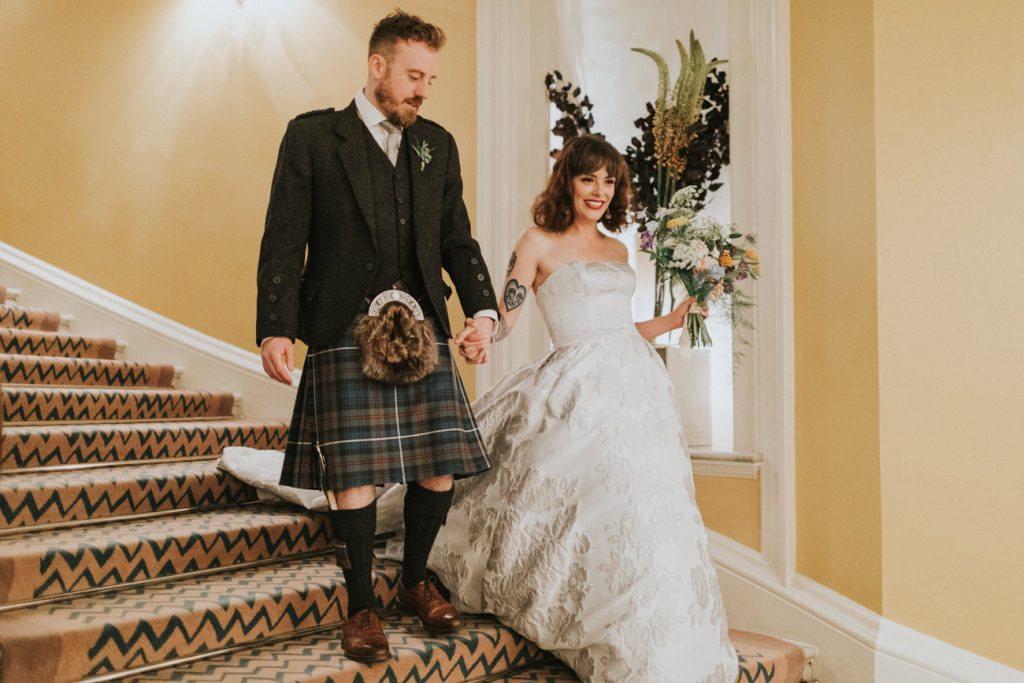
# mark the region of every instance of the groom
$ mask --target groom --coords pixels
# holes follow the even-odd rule
[[[346,109],[308,112],[290,122],[280,147],[260,253],[258,273],[257,332],[265,371],[272,379],[291,384],[294,338],[305,340],[309,348],[292,418],[281,484],[327,491],[337,563],[344,572],[349,602],[342,637],[346,656],[363,662],[389,658],[389,646],[377,616],[371,569],[376,521],[375,484],[408,482],[404,513],[406,536],[398,601],[417,614],[428,631],[451,632],[460,627],[463,619],[426,576],[426,560],[452,501],[453,477],[474,475],[489,467],[446,340],[452,335],[445,301],[452,291],[442,282],[441,268],[448,272],[473,327],[487,338],[497,317],[497,303],[479,247],[471,235],[456,144],[444,127],[417,116],[439,67],[437,53],[446,40],[441,29],[397,9],[376,25],[370,39],[367,82]],[[412,294],[438,329],[439,356],[434,372],[413,385],[392,385],[363,377],[352,331],[353,321],[376,295],[395,286]],[[455,340],[469,360],[483,359],[486,353],[461,347],[469,326]]]

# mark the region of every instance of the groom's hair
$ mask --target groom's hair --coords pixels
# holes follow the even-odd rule
[[[608,175],[615,178],[614,194],[605,215],[600,222],[608,231],[619,232],[629,224],[628,215],[631,199],[631,186],[628,167],[622,155],[609,143],[601,137],[590,134],[583,134],[568,140],[557,156],[545,189],[534,201],[532,213],[536,225],[552,232],[564,232],[575,220],[572,181],[577,176],[594,173],[603,168]]]
[[[369,55],[380,54],[389,62],[392,60],[396,43],[400,41],[423,42],[433,49],[438,50],[445,44],[446,38],[441,28],[426,22],[417,16],[409,14],[400,9],[396,9],[378,22],[375,26],[369,41]]]

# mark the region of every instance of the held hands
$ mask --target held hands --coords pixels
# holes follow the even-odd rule
[[[271,378],[277,381],[289,385],[293,384],[290,373],[294,370],[294,345],[289,337],[266,337],[261,344],[261,356],[265,373]]]
[[[483,364],[487,362],[487,353],[494,329],[494,321],[488,317],[482,316],[477,318],[467,319],[465,328],[457,335],[454,341],[458,345],[460,355],[468,362],[472,364]]]

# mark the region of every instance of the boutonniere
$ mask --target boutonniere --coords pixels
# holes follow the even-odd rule
[[[426,140],[413,139],[415,140],[412,148],[420,160],[420,168],[422,172],[432,159],[432,152],[434,148],[430,148]]]

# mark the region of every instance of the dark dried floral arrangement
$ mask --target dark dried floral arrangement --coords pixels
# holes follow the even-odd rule
[[[708,192],[713,192],[723,186],[719,179],[722,166],[729,165],[728,86],[724,72],[714,67],[707,75],[700,117],[688,130],[690,143],[677,150],[685,165],[681,180],[674,183],[677,188],[692,185],[698,188],[695,209],[699,211],[706,201]],[[645,116],[634,121],[640,136],[633,137],[624,155],[631,171],[635,208],[654,212],[659,205],[653,125],[655,112],[654,104],[647,102]],[[580,88],[565,80],[558,70],[546,75],[545,82],[549,99],[561,114],[551,131],[564,141],[584,133],[602,135],[593,131],[594,122],[591,102],[588,96],[582,94]],[[551,152],[553,157],[560,150],[556,149]]]

